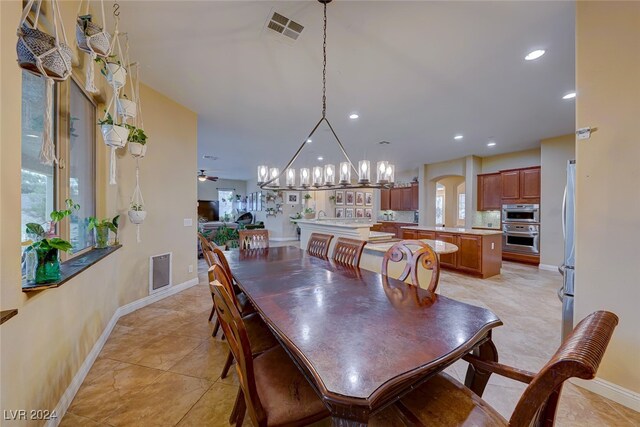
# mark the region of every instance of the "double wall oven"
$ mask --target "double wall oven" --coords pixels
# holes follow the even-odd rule
[[[538,204],[505,204],[502,207],[503,249],[504,252],[508,252],[531,255],[539,255],[540,249],[539,241],[540,233],[540,209]]]

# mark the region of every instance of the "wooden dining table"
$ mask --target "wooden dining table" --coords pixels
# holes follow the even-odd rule
[[[503,324],[490,310],[454,300],[370,271],[342,266],[331,261],[310,256],[297,247],[273,247],[268,249],[231,251],[225,252],[235,279],[284,348],[314,388],[331,413],[333,425],[366,425],[371,415],[387,406],[470,352],[485,360],[497,361],[498,353],[491,339],[491,329]],[[483,392],[490,374],[470,367],[464,383],[480,396]]]

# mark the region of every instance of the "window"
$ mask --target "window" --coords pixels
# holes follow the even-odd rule
[[[233,220],[233,190],[226,190],[218,189],[219,209],[219,216],[222,221],[229,221]]]
[[[95,178],[95,137],[96,107],[93,101],[73,78],[55,85],[54,102],[52,109],[52,114],[54,125],[53,134],[59,166],[46,166],[40,163],[39,154],[42,141],[46,94],[45,93],[45,79],[23,71],[22,96],[22,157],[21,190],[22,208],[21,229],[23,240],[26,240],[25,229],[26,223],[33,222],[44,224],[48,221],[50,212],[64,205],[64,200],[71,198],[81,206],[81,210],[73,214],[68,222],[63,220],[56,233],[61,237],[72,242],[72,254],[77,254],[90,248],[93,243],[93,236],[87,230],[87,218],[95,215],[95,195],[96,191]],[[62,254],[63,259],[69,255]]]
[[[465,218],[465,193],[461,193],[459,194],[458,195],[458,219],[460,220],[464,220]]]
[[[445,187],[441,184],[437,184],[436,189],[436,225],[444,225],[445,207]]]

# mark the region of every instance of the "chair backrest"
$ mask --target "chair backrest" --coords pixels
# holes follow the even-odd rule
[[[211,252],[214,246],[211,243],[201,232],[197,232],[198,239],[200,243],[201,249],[206,262],[210,266],[212,265]]]
[[[307,247],[307,251],[310,255],[327,259],[329,250],[330,243],[334,236],[333,235],[317,233],[312,233],[309,238]]]
[[[341,237],[339,237],[336,242],[333,253],[332,258],[337,263],[354,267],[359,267],[360,259],[361,255],[366,244],[366,241],[359,240]]]
[[[427,244],[418,240],[404,240],[393,245],[385,254],[383,258],[381,271],[382,275],[388,276],[388,268],[390,262],[399,263],[406,259],[406,265],[400,276],[396,278],[404,282],[409,277],[412,285],[420,287],[418,276],[419,269],[423,268],[432,272],[430,281],[426,289],[434,293],[438,285],[440,269],[439,260],[437,255],[433,249]],[[412,251],[412,247],[417,249],[418,250]]]
[[[214,303],[220,324],[227,340],[230,349],[236,362],[236,369],[241,388],[243,392],[249,413],[255,425],[266,425],[266,414],[260,401],[256,386],[251,347],[245,326],[240,313],[233,303],[231,295],[225,289],[223,285],[216,281],[210,283],[210,288],[214,298]]]
[[[250,249],[269,248],[269,237],[268,230],[264,229],[257,229],[253,230],[239,230],[240,250]]]
[[[225,271],[223,266],[215,261],[214,264],[208,269],[209,282],[212,282],[216,281],[220,283],[230,295],[230,298],[237,309],[241,311],[231,280]]]
[[[582,320],[565,340],[551,359],[539,372],[524,391],[511,417],[509,424],[513,426],[529,426],[534,419],[534,425],[552,425],[561,388],[564,381],[572,377],[577,377],[583,379],[593,379],[599,366],[614,330],[618,322],[618,318],[615,314],[605,311],[599,311],[593,313]]]
[[[228,277],[232,280],[233,280],[233,275],[230,267],[226,258],[226,257],[223,252],[219,247],[215,246],[213,249],[214,260],[221,265],[227,274]]]

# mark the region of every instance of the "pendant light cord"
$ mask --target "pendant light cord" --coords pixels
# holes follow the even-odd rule
[[[324,6],[323,36],[323,84],[322,101],[323,105],[322,110],[322,118],[326,118],[326,75],[327,55],[326,51],[327,41],[327,4],[325,1]]]

